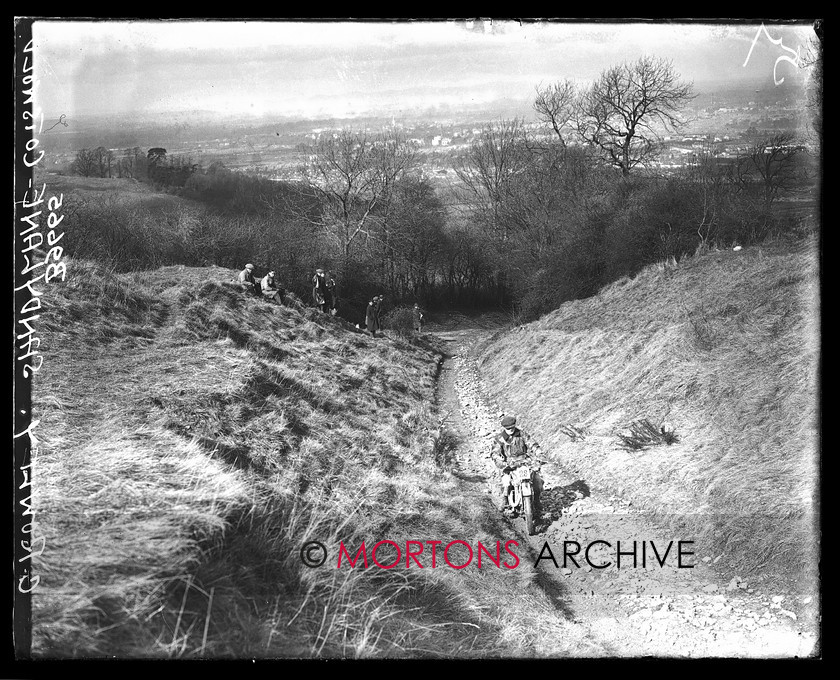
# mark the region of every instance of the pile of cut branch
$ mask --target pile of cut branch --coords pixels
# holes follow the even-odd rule
[[[642,420],[633,421],[627,429],[617,434],[621,441],[624,449],[636,451],[662,444],[671,444],[678,441],[677,435],[671,430],[664,427],[658,427],[654,425],[648,419],[640,419]]]

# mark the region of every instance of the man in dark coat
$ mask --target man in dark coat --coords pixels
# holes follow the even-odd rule
[[[366,311],[366,316],[365,320],[366,330],[371,333],[374,338],[377,331],[381,330],[380,312],[381,308],[381,296],[374,296],[369,302]]]
[[[375,308],[377,326],[380,331],[383,327],[381,319],[382,308],[384,301],[384,296],[380,294],[375,299],[376,303]]]
[[[249,262],[239,274],[238,280],[240,285],[244,291],[250,294],[258,296],[261,295],[259,283],[256,279],[253,273],[254,265]]]
[[[331,315],[335,315],[337,312],[337,302],[338,302],[336,281],[330,272],[327,272],[325,278],[326,295],[325,296],[325,307]]]

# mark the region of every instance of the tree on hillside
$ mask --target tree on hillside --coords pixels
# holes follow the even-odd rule
[[[93,176],[98,176],[99,168],[98,157],[94,150],[83,148],[78,151],[69,169],[72,174],[88,177]]]
[[[147,154],[147,158],[150,165],[158,165],[162,163],[166,160],[167,151],[165,148],[157,147],[153,147],[148,150]]]
[[[505,241],[509,236],[509,226],[503,218],[507,198],[511,195],[514,178],[525,169],[530,160],[526,142],[524,125],[519,118],[493,125],[487,125],[456,165],[456,173],[466,191],[468,202],[476,207],[479,220],[484,223],[485,232],[494,240]]]
[[[762,135],[755,139],[745,153],[748,165],[760,178],[765,203],[772,204],[779,196],[780,192],[789,191],[795,188],[796,184],[795,168],[797,156],[804,151],[804,147],[799,144],[794,133],[790,132],[775,132]]]
[[[96,159],[98,172],[98,177],[111,177],[111,170],[114,158],[113,152],[103,146],[99,146],[94,151]]]
[[[134,147],[123,149],[122,155],[117,161],[116,167],[119,177],[137,177],[140,166],[141,156],[140,147]]]
[[[373,145],[373,162],[380,186],[381,196],[378,207],[373,213],[375,218],[373,230],[368,231],[368,237],[379,243],[383,258],[383,269],[392,271],[394,266],[394,233],[398,216],[395,208],[399,188],[407,179],[409,170],[416,166],[416,149],[414,145],[407,142],[400,134],[390,130],[386,130],[378,136]]]
[[[595,82],[578,97],[574,124],[578,135],[587,143],[598,149],[609,164],[620,169],[624,177],[628,177],[632,168],[650,161],[656,156],[659,134],[656,125],[665,130],[676,130],[684,124],[678,114],[693,97],[692,84],[681,82],[671,63],[661,58],[643,57],[637,61],[606,69]]]
[[[85,148],[78,151],[68,170],[73,174],[89,177],[91,176],[104,178],[112,176],[112,169],[114,162],[114,155],[112,151],[102,146],[93,149]]]
[[[148,150],[147,155],[147,173],[150,178],[154,180],[158,167],[163,165],[166,160],[167,152],[165,148],[159,147],[153,147]]]
[[[412,174],[406,176],[396,183],[391,211],[392,216],[386,237],[379,240],[383,268],[382,277],[387,289],[402,297],[427,297],[430,293],[434,282],[437,265],[447,241],[445,230],[446,216],[445,209],[432,184],[424,175]]]
[[[535,289],[535,273],[562,263],[565,270],[572,271],[570,258],[581,258],[581,234],[597,231],[594,222],[602,211],[612,186],[608,171],[588,147],[569,145],[562,139],[562,127],[557,139],[534,138],[520,121],[512,120],[488,126],[461,158],[457,170],[464,202],[471,210],[469,217],[473,237],[483,250],[481,262],[483,274],[498,292],[509,291],[528,297]],[[568,288],[557,285],[557,277],[553,275],[546,280],[547,289],[554,285],[554,299],[559,304]],[[476,262],[471,255],[466,261]]]
[[[532,146],[529,161],[512,179],[503,212],[503,218],[512,235],[511,239],[516,245],[516,251],[524,256],[523,268],[527,270],[542,260],[557,258],[568,246],[574,235],[593,215],[603,203],[610,190],[609,172],[592,158],[590,150],[583,147],[567,147],[559,140],[547,145]]]
[[[345,264],[349,262],[353,244],[371,237],[373,226],[378,224],[381,230],[387,222],[394,185],[415,162],[415,151],[402,136],[393,132],[384,132],[377,135],[347,130],[326,136],[309,148],[302,172],[309,188],[321,201],[321,211],[314,221],[310,212],[300,215],[315,223],[338,247]]]
[[[660,258],[678,257],[680,253],[685,251],[683,231],[689,231],[695,227],[699,246],[705,250],[716,240],[720,223],[720,214],[724,208],[733,185],[731,181],[733,169],[737,169],[739,162],[721,164],[721,160],[711,144],[707,142],[696,156],[695,162],[684,167],[680,177],[685,180],[685,186],[679,186],[673,193],[678,193],[683,200],[681,205],[688,204],[690,208],[683,220],[668,220],[660,216],[665,213],[657,205],[654,209],[654,213],[658,212],[663,223],[668,226],[668,230],[660,234],[663,247]],[[667,185],[663,193],[668,194]],[[684,224],[687,229],[680,229]],[[674,203],[680,203],[678,198]]]
[[[534,106],[538,119],[543,123],[551,127],[561,144],[565,147],[567,141],[564,137],[574,116],[577,104],[578,93],[574,82],[568,79],[561,82],[554,83],[544,87],[538,86]]]

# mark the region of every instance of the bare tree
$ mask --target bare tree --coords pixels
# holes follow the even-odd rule
[[[113,152],[102,146],[98,146],[93,152],[95,155],[97,166],[98,176],[102,178],[107,177],[111,177],[111,168],[113,160]]]
[[[379,241],[383,259],[383,273],[394,265],[392,239],[395,199],[398,188],[407,177],[407,171],[416,165],[416,146],[408,143],[402,135],[393,130],[384,130],[373,142],[372,162],[377,176],[381,196],[374,214],[376,229],[368,232],[366,236]]]
[[[352,245],[361,237],[370,237],[372,224],[387,219],[394,184],[412,165],[415,159],[414,151],[399,134],[391,131],[372,136],[367,133],[344,130],[335,134],[326,136],[309,148],[302,172],[311,191],[320,198],[322,208],[315,222],[339,246],[346,265],[350,258]],[[312,220],[311,212],[301,216]]]
[[[533,106],[537,114],[538,120],[551,127],[562,145],[566,145],[564,134],[574,117],[578,97],[577,88],[573,81],[567,79],[561,82],[556,82],[545,87],[537,86],[537,95]]]
[[[628,177],[632,168],[650,161],[656,155],[659,136],[658,126],[665,130],[675,130],[684,125],[678,114],[693,97],[692,84],[681,82],[670,61],[652,57],[643,57],[633,63],[626,63],[605,70],[591,87],[579,96],[575,125],[581,138],[601,151],[608,163],[620,169],[624,177]]]
[[[456,167],[456,173],[468,195],[469,202],[477,207],[480,213],[489,216],[489,230],[492,236],[501,241],[507,240],[509,233],[508,225],[502,217],[506,200],[511,194],[514,177],[525,170],[529,160],[524,127],[521,120],[515,119],[484,127],[478,138],[469,148]]]
[[[403,296],[423,296],[428,294],[435,279],[436,268],[446,247],[447,238],[445,232],[446,214],[445,209],[432,183],[422,174],[412,172],[396,183],[392,210],[393,216],[386,240],[382,238],[381,245],[387,265],[384,274],[387,289]]]
[[[99,167],[97,154],[92,149],[84,148],[77,152],[76,156],[70,166],[70,173],[86,177],[94,176],[98,175]]]
[[[104,155],[104,159],[105,165],[107,169],[107,175],[109,178],[112,177],[112,168],[115,160],[115,156],[112,150],[106,148]]]
[[[779,193],[792,190],[796,185],[795,169],[796,165],[796,158],[805,148],[798,142],[793,132],[784,132],[766,133],[754,140],[746,155],[750,166],[759,176],[761,183],[765,202],[770,205],[779,197]]]
[[[127,177],[131,178],[136,176],[138,172],[140,152],[139,146],[123,149],[122,157],[118,159],[116,165],[119,177]]]
[[[728,194],[733,187],[738,190],[737,182],[739,177],[743,178],[743,169],[739,167],[737,161],[733,164],[722,165],[713,145],[707,142],[697,155],[695,163],[685,167],[684,175],[689,187],[692,191],[683,193],[696,192],[696,209],[685,216],[685,223],[696,222],[697,227],[696,231],[699,247],[706,251],[717,236],[720,223],[720,216]],[[680,248],[679,234],[674,233],[671,224],[666,222],[669,231],[659,234],[663,244],[662,259],[678,255]]]
[[[611,188],[607,169],[593,159],[591,151],[584,147],[566,147],[559,140],[546,146],[532,147],[529,162],[512,179],[503,212],[505,223],[510,225],[517,248],[532,263],[556,257],[574,239],[574,235],[602,208]]]

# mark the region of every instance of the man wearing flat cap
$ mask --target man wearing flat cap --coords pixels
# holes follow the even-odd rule
[[[517,426],[516,417],[506,414],[501,420],[502,430],[494,439],[493,446],[490,456],[501,476],[498,482],[498,492],[500,496],[500,507],[503,511],[507,509],[508,495],[511,489],[511,477],[512,465],[521,461],[534,462],[530,454],[526,435]],[[540,515],[540,498],[544,483],[536,470],[532,476],[534,495],[534,508],[536,516]]]
[[[254,264],[248,263],[239,275],[239,283],[243,290],[248,293],[257,296],[261,295],[259,282],[257,280],[254,275]]]

